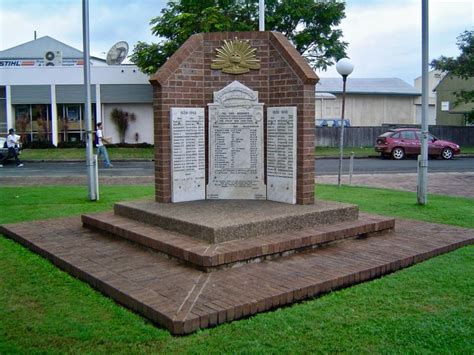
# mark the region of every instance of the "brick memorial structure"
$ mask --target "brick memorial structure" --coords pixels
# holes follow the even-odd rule
[[[170,113],[172,108],[182,107],[189,108],[206,108],[206,135],[208,131],[209,114],[207,106],[214,102],[214,94],[235,81],[258,93],[259,102],[264,105],[264,126],[266,131],[267,109],[287,106],[296,107],[297,114],[296,135],[297,152],[296,157],[296,203],[303,205],[314,204],[314,153],[315,131],[314,127],[315,85],[319,78],[294,47],[282,34],[274,32],[231,32],[227,33],[206,33],[193,35],[183,45],[150,79],[154,91],[155,147],[155,189],[157,202],[167,203],[172,201],[171,135],[170,126]],[[227,51],[232,52],[229,43],[235,40],[249,44],[254,51],[255,57],[259,62],[259,69],[252,69],[256,66],[251,57],[245,64],[242,70],[229,68],[213,69],[211,66],[216,57],[216,50],[221,49],[220,53],[225,57]],[[207,176],[209,176],[209,166],[207,166]]]
[[[281,34],[270,32],[214,33],[194,35],[171,57],[151,79],[154,89],[156,176],[155,198],[115,203],[114,211],[0,226],[0,232],[47,258],[59,267],[175,334],[183,334],[235,320],[375,278],[434,256],[474,242],[472,230],[412,221],[396,221],[391,218],[359,213],[358,206],[314,199],[314,103],[316,75],[292,46]]]

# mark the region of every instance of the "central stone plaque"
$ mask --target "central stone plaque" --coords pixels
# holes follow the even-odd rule
[[[235,81],[214,94],[214,102],[209,105],[209,182],[207,188],[207,199],[251,199],[266,200],[266,187],[264,183],[263,140],[263,104],[258,102],[258,92],[254,91],[237,81]]]

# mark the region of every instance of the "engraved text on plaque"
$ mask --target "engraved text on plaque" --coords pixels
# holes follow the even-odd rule
[[[297,107],[275,107],[267,109],[267,196],[269,200],[294,204],[296,203],[296,177],[297,137],[296,133],[297,123]]]
[[[205,149],[204,126],[204,108],[171,108],[170,129],[171,127],[171,178],[172,202],[179,202],[205,199]]]
[[[258,92],[253,91],[236,80],[223,89],[214,93],[214,103],[208,104],[209,108],[209,181],[207,189],[207,199],[266,199],[266,188],[264,182],[263,143],[263,104],[258,103]]]

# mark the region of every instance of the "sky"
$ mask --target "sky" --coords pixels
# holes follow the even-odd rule
[[[355,67],[351,77],[369,78],[382,77],[399,77],[412,85],[415,78],[421,75],[421,0],[347,0],[346,5],[346,16],[340,26],[344,34],[343,40],[349,43],[347,52]],[[0,0],[0,51],[33,40],[35,29],[38,37],[48,35],[82,51],[82,0]],[[152,18],[159,15],[161,10],[166,4],[167,0],[89,0],[90,43],[91,55],[104,58],[111,45],[119,41],[127,41],[132,49],[137,41],[154,42],[159,40],[151,34],[149,22]],[[430,60],[442,55],[455,56],[459,54],[455,39],[462,31],[474,29],[474,0],[429,0],[429,36]],[[338,75],[333,66],[325,72],[317,72],[322,77],[334,77]]]

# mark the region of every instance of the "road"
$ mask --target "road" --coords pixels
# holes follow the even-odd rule
[[[54,176],[52,177],[78,176],[86,175],[86,167],[84,162],[44,162],[26,163],[24,167],[20,168],[16,168],[14,164],[11,162],[0,169],[0,177]],[[354,174],[416,173],[417,169],[417,161],[413,159],[399,161],[376,159],[354,159]],[[153,176],[154,162],[114,162],[114,168],[99,168],[99,175],[116,177],[121,176]],[[429,172],[474,172],[474,158],[457,158],[449,161],[441,160],[429,160]],[[317,159],[315,164],[316,168],[316,175],[334,175],[338,173],[338,159]],[[347,175],[349,167],[349,160],[344,160],[343,165],[343,173]]]
[[[399,173],[417,173],[417,159],[409,159],[397,161],[386,159],[375,158],[373,159],[354,159],[354,174],[376,174]],[[474,172],[474,158],[456,158],[448,161],[437,159],[430,159],[428,162],[428,168],[429,172]],[[334,175],[338,174],[338,159],[316,159],[316,175]],[[343,174],[349,172],[349,159],[343,160]]]

